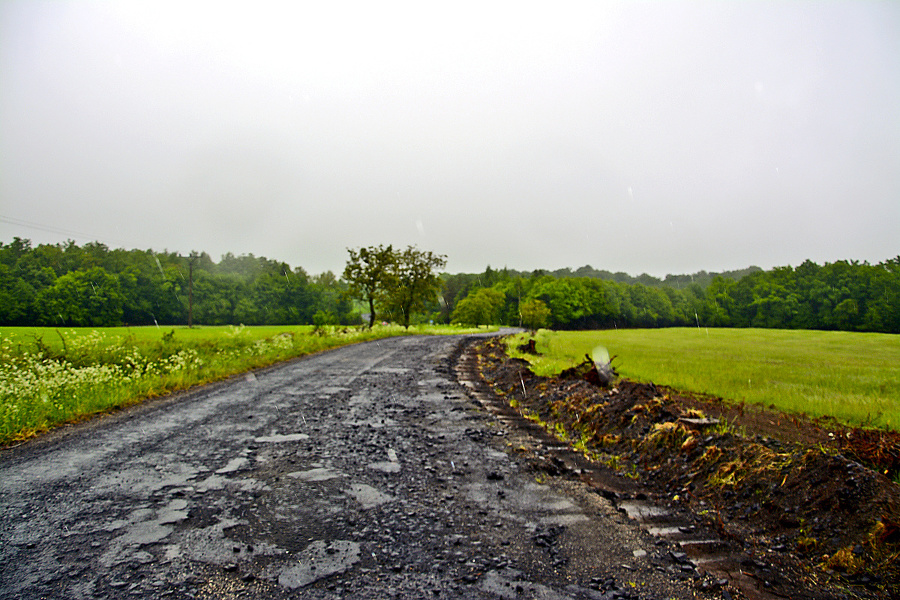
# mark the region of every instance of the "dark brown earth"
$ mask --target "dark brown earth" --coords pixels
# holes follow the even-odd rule
[[[519,413],[577,449],[593,466],[592,486],[622,507],[636,497],[690,521],[692,525],[669,529],[685,532],[694,527],[714,538],[716,550],[700,562],[708,573],[723,575],[750,597],[821,598],[900,598],[900,486],[894,483],[900,466],[900,437],[897,433],[846,427],[830,420],[811,420],[766,408],[730,403],[720,399],[690,395],[650,383],[619,380],[606,389],[582,380],[576,373],[548,378],[534,376],[526,360],[508,358],[502,339],[483,341],[478,348],[478,371],[491,388],[499,411],[514,405]],[[525,445],[520,451],[533,454],[534,467],[559,470],[537,447]]]

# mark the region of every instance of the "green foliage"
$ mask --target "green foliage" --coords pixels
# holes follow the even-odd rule
[[[538,299],[531,299],[521,304],[520,308],[522,324],[530,330],[535,331],[546,326],[548,324],[551,312],[548,306],[542,301]]]
[[[500,310],[503,306],[505,298],[504,294],[496,289],[490,288],[481,288],[460,301],[453,312],[452,322],[476,326],[492,324],[498,322]]]
[[[436,275],[445,264],[444,257],[410,247],[404,251],[375,246],[352,250],[341,281],[329,272],[312,278],[301,268],[261,257],[224,255],[218,265],[204,252],[195,257],[193,271],[193,321],[199,324],[311,324],[319,310],[345,325],[358,323],[363,304],[354,307],[352,297],[368,303],[369,325],[374,325],[378,313],[409,326],[414,315],[444,321],[523,325],[523,306],[537,299],[551,311],[546,321],[535,325],[564,329],[694,326],[837,330],[900,333],[900,256],[875,265],[844,260],[820,266],[808,260],[797,267],[781,267],[766,271],[754,268],[717,274],[703,272],[659,279],[645,274],[635,277],[585,266],[574,270],[519,272],[488,267],[480,274]],[[189,258],[162,251],[110,249],[99,243],[31,246],[30,241],[16,238],[9,244],[0,243],[0,325],[90,326],[133,325],[180,325],[188,322]],[[486,308],[482,290],[492,290],[503,299],[498,308],[492,299]]]
[[[343,278],[347,282],[349,294],[368,303],[369,309],[369,329],[374,326],[376,315],[375,302],[383,297],[387,289],[393,285],[393,268],[396,260],[396,256],[391,245],[386,247],[380,246],[363,247],[356,250],[348,248],[349,258],[343,273]]]
[[[180,325],[188,322],[189,258],[172,253],[132,250],[111,250],[102,244],[92,243],[80,247],[73,243],[32,247],[29,241],[16,238],[9,244],[0,243],[0,325],[94,326],[135,325]],[[193,315],[195,324],[309,324],[318,310],[334,315],[336,323],[349,324],[359,322],[344,284],[329,273],[310,279],[302,268],[291,269],[287,264],[251,255],[237,257],[227,253],[218,265],[204,252],[195,257],[193,270],[194,298]]]
[[[320,329],[324,326],[334,324],[337,320],[334,314],[320,309],[315,314],[313,317],[313,322],[316,328]]]
[[[427,302],[436,297],[441,285],[441,279],[435,271],[444,267],[446,263],[446,256],[436,254],[410,246],[401,252],[397,252],[392,267],[392,275],[390,283],[386,290],[386,303],[390,310],[395,312],[403,326],[408,329],[412,314],[423,310]]]
[[[391,245],[385,247],[380,245],[356,250],[348,249],[349,257],[343,276],[348,285],[349,294],[367,302],[369,307],[369,328],[373,327],[376,316],[376,302],[381,308],[381,312],[400,322],[405,328],[409,328],[413,314],[425,310],[426,306],[437,298],[442,286],[442,279],[435,271],[446,265],[446,257],[411,246],[401,251],[395,251]]]
[[[506,299],[499,318],[504,325],[521,325],[522,305],[533,300],[541,300],[551,311],[547,325],[557,329],[644,328],[683,326],[706,327],[744,327],[862,331],[900,333],[900,257],[876,264],[841,261],[820,266],[808,260],[796,268],[781,267],[766,271],[754,268],[725,275],[699,274],[692,283],[684,276],[668,276],[664,282],[648,276],[628,278],[583,267],[574,272],[567,269],[548,274],[544,272],[521,274],[488,270],[482,275],[457,275],[445,277],[444,301],[448,304],[444,314],[449,315],[470,295],[485,287],[479,282],[492,281],[492,288],[503,293]]]
[[[56,279],[54,283],[37,294],[35,301],[40,321],[66,326],[104,326],[117,325],[121,317],[124,301],[117,279],[100,267],[96,266],[84,271],[76,271],[67,273]]]

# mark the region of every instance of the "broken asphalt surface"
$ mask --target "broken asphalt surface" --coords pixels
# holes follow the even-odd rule
[[[162,399],[57,432],[0,453],[0,599],[76,598],[574,598],[731,598],[726,581],[710,581],[575,477],[551,477],[536,471],[515,452],[510,422],[498,421],[455,376],[456,359],[469,337],[401,337],[342,348]]]

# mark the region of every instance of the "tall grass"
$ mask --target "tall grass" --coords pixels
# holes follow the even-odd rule
[[[526,356],[539,374],[550,375],[579,362],[597,346],[604,346],[611,355],[618,355],[613,363],[622,376],[641,381],[649,381],[686,391],[713,395],[736,401],[773,405],[782,410],[816,416],[831,416],[848,423],[894,429],[900,426],[900,336],[887,334],[788,330],[670,328],[672,329],[564,332],[539,331],[537,335],[537,347],[544,355],[536,359]],[[519,336],[509,344],[513,348],[526,336]]]
[[[120,328],[100,329],[0,328],[0,445],[27,438],[61,423],[74,421],[163,394],[220,379],[255,368],[347,344],[405,334],[465,333],[470,330],[450,327],[413,326],[409,332],[397,326],[380,326],[370,330],[357,328],[267,327],[228,327],[192,328]]]

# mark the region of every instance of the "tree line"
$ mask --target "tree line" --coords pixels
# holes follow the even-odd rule
[[[216,264],[207,253],[193,253],[187,256],[165,251],[110,249],[102,243],[88,243],[80,247],[73,242],[32,246],[29,240],[15,238],[10,244],[0,243],[0,324],[58,326],[181,325],[190,322],[209,325],[236,324],[257,325],[325,323],[342,324],[357,323],[359,318],[343,283],[331,272],[310,276],[300,267],[292,268],[286,263],[251,255],[235,256],[229,252]]]
[[[875,265],[853,261],[840,261],[820,265],[808,260],[795,268],[788,266],[765,271],[758,268],[715,275],[704,273],[693,282],[686,282],[691,276],[668,276],[665,280],[625,283],[595,271],[593,276],[558,276],[537,270],[530,275],[487,269],[483,274],[461,274],[446,277],[443,294],[449,318],[456,322],[473,324],[493,322],[534,327],[547,326],[560,329],[592,329],[622,327],[665,327],[674,326],[745,327],[838,330],[900,333],[900,260],[899,256]],[[593,271],[589,266],[578,271]]]
[[[877,264],[841,261],[819,265],[808,260],[797,267],[780,267],[767,271],[755,268],[716,274],[671,275],[662,280],[644,274],[637,277],[584,267],[574,270],[520,272],[488,268],[481,274],[439,274],[447,258],[412,247],[401,250],[388,246],[348,249],[347,266],[339,278],[332,272],[311,276],[302,268],[260,256],[225,254],[217,264],[206,252],[185,256],[166,251],[111,249],[99,242],[32,245],[28,239],[15,238],[10,244],[0,243],[0,325],[80,326],[218,324],[355,324],[385,320],[405,324],[428,321],[474,325],[495,324],[566,329],[685,326],[826,329],[900,333],[900,256]]]

